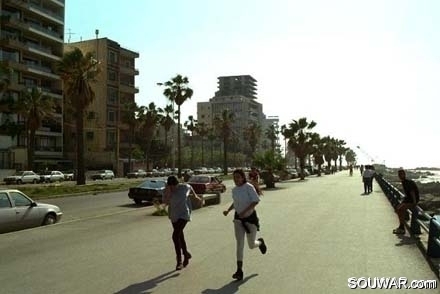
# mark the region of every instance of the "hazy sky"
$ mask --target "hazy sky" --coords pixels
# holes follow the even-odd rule
[[[95,38],[95,29],[99,29],[99,37],[112,39],[122,46],[140,53],[136,66],[141,71],[135,83],[141,89],[135,101],[142,106],[154,101],[158,107],[164,107],[167,102],[156,83],[166,81],[178,74],[187,76],[195,95],[182,106],[183,119],[196,114],[196,102],[209,101],[217,89],[217,77],[231,75],[252,75],[258,82],[258,101],[263,104],[263,112],[269,116],[279,116],[281,124],[288,124],[294,119],[305,117],[318,123],[315,130],[323,136],[329,135],[346,141],[348,146],[355,150],[361,163],[378,162],[393,167],[440,166],[440,125],[438,121],[440,86],[440,1],[434,0],[345,0],[224,0],[220,1],[200,0],[128,0],[124,1],[84,0],[67,0],[66,4],[65,41],[70,37],[71,42]]]

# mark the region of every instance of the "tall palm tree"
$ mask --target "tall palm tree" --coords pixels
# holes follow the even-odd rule
[[[265,131],[265,135],[268,140],[269,138],[272,153],[275,154],[276,142],[278,137],[279,131],[274,124],[271,124]]]
[[[180,75],[177,75],[169,81],[165,82],[164,85],[166,87],[163,93],[171,102],[175,103],[178,107],[177,111],[178,125],[177,124],[178,130],[177,138],[178,140],[178,177],[181,178],[181,169],[182,171],[181,161],[181,105],[186,101],[191,98],[193,94],[193,90],[190,88],[188,86],[189,81],[187,77],[184,77]]]
[[[244,133],[245,137],[249,144],[251,153],[250,156],[251,158],[256,152],[256,148],[260,140],[261,134],[261,128],[256,122],[250,124],[246,129],[245,127]]]
[[[330,173],[332,171],[331,162],[336,155],[337,158],[336,147],[336,142],[335,138],[329,136],[325,136],[324,138],[323,136],[324,147],[324,149],[323,147],[325,161],[327,162],[327,168]]]
[[[223,141],[223,171],[224,175],[227,175],[228,171],[227,160],[228,142],[231,136],[232,132],[232,125],[234,118],[234,114],[228,110],[226,109],[221,113],[221,117],[216,116],[214,119],[214,125],[218,132],[220,134]]]
[[[168,104],[163,110],[163,115],[161,120],[160,123],[163,127],[164,128],[165,138],[164,143],[165,141],[165,146],[168,146],[168,134],[171,129],[171,128],[175,123],[175,116],[174,109],[172,104]],[[174,159],[175,148],[174,147],[174,140],[175,140],[174,136],[175,135],[171,136],[172,139],[170,151],[172,152],[171,155]],[[169,157],[168,155],[168,160],[166,161],[169,161]],[[174,166],[174,161],[173,164]]]
[[[153,138],[157,129],[157,127],[162,117],[159,111],[154,102],[152,102],[146,107],[142,105],[139,109],[139,115],[138,115],[140,122],[140,127],[138,135],[138,139],[142,144],[144,149],[147,166],[146,168],[148,169],[149,155]]]
[[[321,176],[321,168],[322,164],[324,164],[323,152],[324,142],[318,133],[312,133],[311,135],[312,153],[314,160],[314,164],[318,166],[317,176]]]
[[[214,166],[213,156],[214,142],[217,138],[216,131],[215,127],[212,127],[208,128],[208,133],[207,138],[209,142],[210,140],[210,165],[213,166]]]
[[[288,144],[290,148],[294,151],[296,156],[299,158],[300,168],[300,176],[301,180],[304,180],[304,176],[305,160],[307,155],[311,153],[311,143],[312,135],[311,130],[316,126],[316,122],[312,121],[308,122],[306,117],[304,117],[297,120],[294,120],[289,124],[289,128],[285,131],[289,139]]]
[[[32,88],[24,91],[17,101],[16,108],[17,113],[25,119],[25,128],[27,140],[27,166],[29,170],[33,170],[33,162],[36,139],[36,132],[42,125],[44,119],[48,119],[53,117],[55,113],[55,104],[52,97],[49,96],[42,93],[41,89],[36,88]]]
[[[137,127],[138,123],[137,115],[139,111],[139,106],[133,101],[129,101],[131,102],[125,102],[122,106],[122,116],[121,118],[123,123],[126,123],[128,126],[128,141],[129,146],[128,147],[129,151],[128,154],[128,158],[129,172],[132,171],[132,163],[133,143],[135,135],[135,131]]]
[[[196,132],[197,132],[201,139],[201,160],[202,166],[205,166],[204,157],[204,140],[207,135],[208,135],[209,131],[208,127],[207,126],[204,122],[201,122],[197,124]]]
[[[191,142],[191,156],[190,163],[191,169],[194,169],[194,161],[193,163],[194,157],[194,151],[193,140],[194,132],[196,131],[197,119],[196,121],[192,115],[191,114],[188,118],[188,121],[185,122],[184,125],[191,134],[190,140]]]
[[[342,157],[344,156],[348,149],[349,148],[345,147],[346,143],[344,140],[339,139],[337,140],[336,141],[336,151],[338,156],[339,162],[339,169],[341,172],[342,168]],[[336,160],[335,162],[335,167],[336,165]]]
[[[84,185],[86,182],[85,176],[84,145],[84,122],[85,112],[94,99],[95,94],[91,86],[99,72],[99,64],[90,52],[83,54],[80,49],[76,48],[68,52],[64,53],[63,59],[57,63],[57,70],[60,75],[64,85],[65,102],[71,106],[75,119],[76,131],[77,171],[77,185]]]

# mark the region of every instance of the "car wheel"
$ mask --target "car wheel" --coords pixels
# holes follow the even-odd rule
[[[37,179],[35,179],[31,182],[34,184],[36,184],[38,182]]]
[[[22,184],[22,181],[21,180],[17,180],[16,183],[18,185]]]
[[[142,200],[138,199],[134,199],[135,204],[140,205],[142,204]]]
[[[56,221],[56,217],[52,214],[47,214],[45,217],[42,225],[50,225],[55,223]]]

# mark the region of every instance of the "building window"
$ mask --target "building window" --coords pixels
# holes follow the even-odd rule
[[[112,110],[109,110],[108,113],[107,118],[108,122],[115,122],[116,120],[116,112]]]
[[[108,104],[110,104],[117,105],[118,103],[119,93],[117,88],[115,88],[109,87],[107,92],[107,96]]]
[[[108,59],[110,63],[114,64],[118,63],[118,56],[116,52],[110,50],[108,53]]]
[[[111,70],[109,70],[108,73],[108,80],[113,81],[117,81],[117,73],[115,71]]]
[[[90,131],[89,131],[87,132],[86,133],[86,139],[90,141],[91,139],[92,141],[94,137],[94,133]]]
[[[108,130],[107,133],[106,139],[106,143],[107,147],[114,147],[116,140],[116,134],[114,130]]]

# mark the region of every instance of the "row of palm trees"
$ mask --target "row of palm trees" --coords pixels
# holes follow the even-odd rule
[[[158,107],[152,102],[147,106],[138,106],[134,101],[122,103],[121,120],[128,128],[129,147],[128,158],[130,168],[133,155],[134,145],[141,146],[145,159],[154,154],[151,149],[158,126],[162,126],[165,132],[165,143],[161,146],[164,150],[162,155],[169,156],[171,151],[168,145],[168,134],[177,121],[177,165],[179,177],[182,173],[181,106],[193,96],[193,90],[188,86],[189,82],[188,78],[181,75],[177,75],[163,84],[164,88],[163,94],[171,103],[162,109]],[[341,160],[344,154],[349,161],[350,154],[344,146],[345,141],[327,137],[320,138],[319,134],[311,132],[316,123],[312,121],[308,122],[306,118],[292,121],[289,125],[283,125],[279,131],[274,124],[262,132],[261,126],[251,123],[242,133],[235,136],[245,136],[250,147],[248,156],[253,158],[255,154],[263,133],[270,142],[270,152],[274,154],[281,151],[276,141],[280,132],[288,142],[288,148],[294,152],[300,163],[301,171],[305,166],[306,156],[313,156],[315,163],[321,168],[324,158],[327,162]],[[100,65],[91,53],[84,54],[77,47],[70,51],[65,53],[61,61],[57,62],[57,71],[64,83],[65,107],[74,117],[77,134],[84,134],[84,118],[89,106],[94,100],[95,96],[92,85],[100,71]],[[28,142],[28,161],[30,165],[33,161],[35,132],[41,126],[43,120],[53,117],[56,106],[51,98],[36,88],[28,91],[21,96],[19,103],[14,104],[16,108],[12,109],[21,115],[25,120],[25,125]],[[209,127],[202,123],[198,123],[191,115],[183,125],[191,135],[190,140],[195,133],[201,138],[202,146],[202,163],[204,137],[209,140],[220,139],[223,144],[223,169],[226,174],[228,167],[228,148],[234,134],[233,128],[234,116],[232,112],[225,110],[219,116],[214,118],[213,126]],[[77,185],[85,185],[84,136],[77,136],[76,145]],[[1,95],[7,88],[11,77],[7,68],[2,67],[1,72],[0,90]],[[191,166],[194,156],[194,148],[191,148]],[[177,104],[177,111],[173,108]]]

